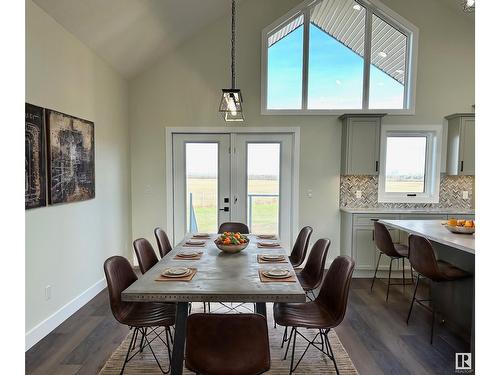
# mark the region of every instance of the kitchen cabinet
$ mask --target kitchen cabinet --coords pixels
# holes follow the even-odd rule
[[[475,113],[459,113],[445,117],[448,121],[447,156],[447,175],[475,175]]]
[[[355,261],[355,266],[354,277],[372,277],[374,272],[379,251],[376,248],[374,238],[374,229],[373,222],[380,220],[446,220],[450,218],[470,219],[474,219],[474,214],[452,214],[447,212],[439,213],[403,213],[399,212],[393,213],[353,213],[342,210],[341,218],[340,253],[352,257]],[[392,228],[387,227],[394,243],[400,243],[407,244],[408,233]],[[390,259],[382,255],[379,268],[381,278],[389,269]],[[398,278],[402,270],[399,265],[393,262],[393,271]],[[409,269],[409,263],[405,262],[406,269]]]
[[[341,162],[341,175],[378,175],[379,171],[380,139],[381,118],[386,114],[354,115],[346,114],[339,118],[342,122]]]

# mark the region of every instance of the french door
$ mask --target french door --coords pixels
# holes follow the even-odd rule
[[[283,241],[290,243],[292,227],[293,151],[293,134],[283,133],[272,134],[248,133],[226,133],[214,134],[172,133],[173,221],[174,242],[178,242],[189,232],[216,232],[221,222],[234,221],[246,223],[252,233],[267,234],[278,234]]]

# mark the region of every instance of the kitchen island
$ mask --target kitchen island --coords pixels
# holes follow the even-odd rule
[[[472,348],[474,344],[474,279],[475,257],[475,236],[470,234],[456,234],[449,231],[441,224],[441,220],[380,220],[379,222],[385,225],[389,228],[393,228],[424,237],[431,241],[436,254],[437,258],[449,262],[471,274],[471,278],[450,282],[435,283],[432,288],[432,296],[440,318],[436,321],[442,321],[464,338],[469,338]]]

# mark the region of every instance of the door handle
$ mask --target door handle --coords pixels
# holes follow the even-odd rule
[[[464,163],[465,162],[461,161],[461,166],[460,171],[463,172],[463,167]]]
[[[229,212],[229,207],[222,207],[224,208],[220,208],[219,211],[222,211]]]

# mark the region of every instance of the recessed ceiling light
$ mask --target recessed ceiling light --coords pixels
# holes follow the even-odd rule
[[[395,71],[397,72],[395,73],[402,74],[403,72],[403,70],[399,69]]]
[[[378,57],[379,56],[383,58],[387,57],[387,53],[386,53],[382,51],[378,53]]]
[[[358,4],[357,4],[353,6],[353,9],[359,11],[361,10],[361,6]]]

